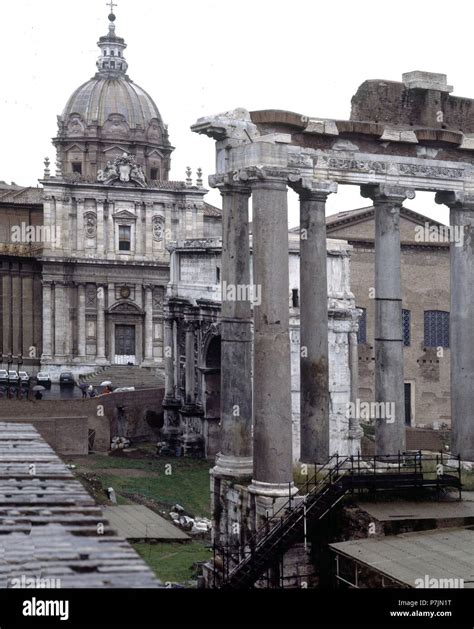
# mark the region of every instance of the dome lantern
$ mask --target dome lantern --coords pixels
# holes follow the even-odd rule
[[[113,77],[119,75],[125,75],[128,65],[124,57],[124,51],[127,46],[123,38],[118,37],[115,33],[115,23],[116,17],[112,10],[115,5],[112,1],[110,3],[111,11],[108,17],[109,21],[109,27],[108,34],[100,38],[97,44],[102,53],[96,63],[99,76]]]

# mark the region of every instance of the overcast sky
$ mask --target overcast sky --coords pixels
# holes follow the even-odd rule
[[[237,0],[116,0],[116,33],[127,41],[128,76],[151,94],[169,128],[171,142],[176,148],[172,158],[171,179],[183,179],[186,166],[202,167],[206,178],[214,169],[214,144],[211,139],[190,133],[189,127],[198,117],[240,107],[251,110],[269,108],[285,109],[316,117],[349,118],[351,97],[365,79],[401,80],[403,71],[422,70],[446,73],[456,95],[474,97],[472,62],[472,9],[466,0],[400,0],[391,3],[371,0]],[[56,132],[56,119],[73,90],[95,73],[98,37],[107,33],[109,11],[104,0],[2,0],[0,121],[1,127],[0,180],[34,186],[43,173],[43,158],[49,155],[54,170],[55,153],[50,141]],[[329,212],[366,205],[356,188],[340,187],[339,193],[330,197]],[[432,194],[420,193],[407,206],[440,220],[447,220],[447,211],[435,206]],[[292,198],[290,223],[297,223],[296,205]],[[214,190],[209,196],[209,202],[219,203],[219,196]]]

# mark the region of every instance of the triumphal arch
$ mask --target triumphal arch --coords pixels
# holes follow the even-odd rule
[[[474,460],[474,285],[472,237],[474,230],[474,100],[453,96],[445,75],[417,71],[404,74],[401,82],[365,80],[353,98],[350,120],[329,120],[278,110],[249,111],[242,109],[199,119],[191,129],[216,139],[216,173],[210,177],[210,185],[220,189],[223,199],[223,247],[222,282],[245,286],[251,281],[248,230],[249,200],[252,196],[253,218],[253,282],[261,288],[261,303],[254,308],[253,391],[251,380],[251,309],[249,301],[225,301],[222,305],[222,379],[221,402],[222,446],[214,471],[215,478],[252,476],[247,492],[265,499],[287,495],[292,481],[289,324],[288,305],[287,188],[291,187],[299,193],[301,237],[300,289],[301,313],[301,424],[302,461],[324,463],[329,455],[328,347],[325,208],[328,197],[344,184],[359,185],[362,196],[372,199],[376,211],[375,264],[374,284],[376,305],[375,352],[376,402],[395,405],[395,417],[376,422],[376,445],[378,455],[405,451],[403,352],[399,217],[401,205],[418,191],[436,192],[436,202],[450,207],[451,225],[466,232],[462,246],[451,246],[451,359],[453,451],[466,459]]]

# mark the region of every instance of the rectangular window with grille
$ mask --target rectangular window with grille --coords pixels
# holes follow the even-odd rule
[[[449,348],[449,312],[432,310],[424,312],[424,343],[425,347],[440,347]]]
[[[119,251],[131,251],[131,227],[127,225],[119,225]]]
[[[367,312],[365,308],[358,308],[363,311],[359,319],[359,327],[357,335],[357,339],[359,344],[367,344]]]
[[[402,312],[402,324],[403,342],[404,346],[410,346],[411,342],[410,328],[411,318],[411,311],[403,309]]]

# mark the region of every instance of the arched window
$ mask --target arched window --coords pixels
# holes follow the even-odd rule
[[[449,348],[449,312],[434,310],[424,311],[424,343],[425,347],[442,347]]]

